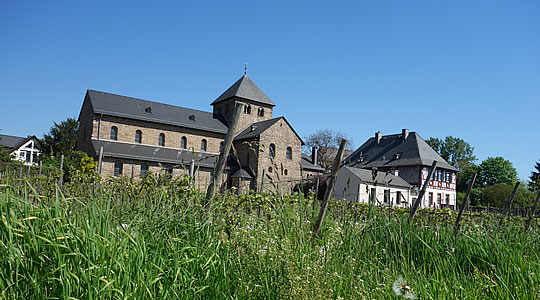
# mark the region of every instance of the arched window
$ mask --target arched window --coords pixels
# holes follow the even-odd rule
[[[264,109],[263,108],[259,108],[258,111],[258,116],[263,117],[264,115]]]
[[[249,114],[251,114],[251,107],[250,105],[246,105],[245,107],[244,105],[244,113]]]
[[[275,144],[271,143],[273,144],[270,144],[269,149],[269,154],[270,158],[275,158],[275,153],[276,149],[275,148]]]
[[[286,152],[286,159],[291,160],[292,158],[292,149],[291,147],[287,147]]]
[[[284,175],[287,176],[288,175],[288,171],[286,168],[284,171]]]
[[[159,146],[165,146],[165,137],[164,133],[160,133],[158,143]]]
[[[181,139],[181,146],[180,144],[181,149],[187,149],[187,139],[184,135]]]
[[[117,140],[118,134],[118,128],[116,126],[112,126],[111,128],[110,137],[111,140]]]
[[[135,134],[135,142],[138,143],[142,143],[142,132],[141,130],[137,130]]]
[[[220,152],[223,152],[224,146],[224,142],[220,142]]]
[[[201,144],[201,151],[206,151],[207,149],[207,141],[206,139],[202,139]]]
[[[268,168],[268,172],[271,173],[272,173],[273,169],[272,166],[269,166]]]

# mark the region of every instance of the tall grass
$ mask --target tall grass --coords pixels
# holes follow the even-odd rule
[[[459,234],[454,237],[452,224],[456,216],[451,212],[421,211],[413,225],[407,224],[406,211],[381,210],[340,202],[332,202],[320,236],[314,239],[312,229],[318,207],[311,199],[298,195],[254,194],[239,196],[231,194],[220,195],[209,210],[203,207],[203,195],[189,187],[189,179],[161,182],[160,178],[150,178],[139,184],[126,180],[105,182],[100,185],[79,183],[66,184],[64,192],[49,187],[45,195],[38,195],[34,184],[5,184],[0,187],[0,298],[145,298],[152,299],[175,298],[280,298],[319,299],[340,298],[393,299],[401,297],[424,299],[534,299],[540,297],[540,242],[538,221],[527,231],[523,231],[523,220],[516,218],[497,229],[497,218],[467,216]]]

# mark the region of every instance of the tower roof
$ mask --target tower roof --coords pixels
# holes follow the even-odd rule
[[[275,106],[271,99],[262,92],[258,87],[248,76],[244,74],[244,75],[238,80],[215,100],[215,101],[210,104],[213,105],[233,97],[237,97],[268,105]]]

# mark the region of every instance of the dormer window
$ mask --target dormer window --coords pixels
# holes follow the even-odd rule
[[[195,115],[190,115],[189,118],[190,121],[195,121]]]
[[[184,135],[181,139],[181,146],[180,144],[181,149],[187,149],[187,139]]]
[[[138,144],[142,143],[142,132],[141,130],[137,130],[135,134],[135,143],[140,143]]]
[[[251,114],[251,107],[250,105],[246,105],[245,107],[244,105],[244,113],[249,114]]]
[[[146,109],[145,107],[145,111],[147,114],[151,114],[152,112],[152,111],[151,107],[147,107]]]
[[[259,108],[258,111],[258,116],[260,117],[264,117],[264,109],[263,108]]]

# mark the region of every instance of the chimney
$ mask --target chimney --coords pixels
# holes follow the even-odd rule
[[[402,129],[402,140],[404,141],[408,138],[409,132],[409,130],[407,129]]]
[[[312,147],[312,164],[316,166],[318,166],[318,148],[316,147]]]
[[[382,135],[381,131],[377,131],[375,134],[375,138],[377,142],[377,144],[379,144],[382,137]]]

